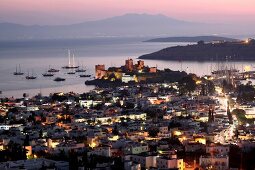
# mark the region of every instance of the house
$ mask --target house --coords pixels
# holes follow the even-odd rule
[[[230,147],[227,145],[225,145],[212,143],[206,146],[206,153],[211,154],[225,155],[229,155],[228,154],[230,150]]]
[[[157,157],[156,162],[157,168],[163,169],[167,169],[178,168],[180,170],[184,170],[184,164],[183,159],[178,159],[176,155],[172,155],[168,157]]]
[[[151,167],[156,167],[156,160],[157,156],[149,155],[145,154],[143,155],[127,155],[125,158],[125,160],[131,160],[133,162],[138,163],[142,166],[141,167],[148,169]]]
[[[212,167],[217,170],[224,170],[229,169],[229,157],[226,155],[219,155],[215,156],[211,155],[208,155],[204,156],[200,156],[199,161],[199,165],[204,169],[208,169],[206,168]]]

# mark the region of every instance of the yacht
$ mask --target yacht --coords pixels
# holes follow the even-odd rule
[[[58,82],[61,81],[65,81],[65,79],[60,77],[57,77],[53,80]]]
[[[87,74],[83,74],[78,76],[82,77],[91,77],[91,75]]]
[[[75,66],[74,54],[72,54],[72,63],[71,60],[71,54],[69,49],[68,52],[68,65],[66,66],[61,67],[64,69],[78,69],[79,67],[80,66]]]
[[[54,76],[54,74],[50,72],[49,73],[45,72],[47,73],[41,74],[45,77],[50,77]]]
[[[18,70],[16,65],[16,71],[12,74],[15,75],[24,75],[23,71],[22,73],[21,70],[20,66],[19,64],[19,68]]]
[[[34,79],[38,78],[37,77],[33,75],[33,72],[31,76],[28,71],[28,74],[25,78],[29,80]]]

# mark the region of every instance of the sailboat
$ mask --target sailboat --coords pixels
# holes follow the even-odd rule
[[[66,74],[75,74],[76,72],[72,70],[71,71]]]
[[[50,72],[46,72],[42,74],[44,77],[50,77],[54,76],[54,74]]]
[[[86,70],[82,68],[79,68],[74,71],[76,72],[86,72]]]
[[[79,66],[75,66],[74,55],[73,53],[72,58],[72,63],[71,60],[71,54],[69,49],[68,52],[68,65],[61,68],[68,69],[74,69],[79,68]]]
[[[19,67],[19,72],[16,65],[16,71],[12,74],[15,75],[23,75],[25,73],[21,72],[20,64]]]
[[[49,66],[48,72],[51,73],[59,72],[60,70],[52,68]]]
[[[29,80],[32,79],[36,79],[37,77],[33,75],[33,72],[32,75],[29,75],[29,71],[28,74],[25,78]]]
[[[86,72],[86,69],[84,69],[83,64],[81,67],[75,70],[75,72],[81,72],[79,73],[83,72]]]

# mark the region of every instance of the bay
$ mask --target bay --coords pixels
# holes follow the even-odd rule
[[[75,64],[82,66],[87,70],[85,74],[90,74],[94,75],[94,68],[96,64],[105,64],[107,68],[111,66],[117,66],[124,65],[126,59],[131,58],[137,61],[137,57],[144,54],[153,52],[167,47],[179,45],[185,45],[189,43],[164,43],[142,42],[150,38],[138,37],[132,38],[128,37],[124,38],[116,37],[102,37],[100,38],[92,38],[72,40],[34,40],[20,41],[0,42],[0,91],[2,91],[2,96],[11,97],[9,96],[20,97],[25,93],[27,93],[31,96],[38,94],[39,92],[45,95],[56,92],[69,92],[71,91],[79,93],[87,92],[95,87],[91,86],[87,86],[83,83],[90,78],[80,78],[79,74],[71,75],[67,74],[68,70],[60,68],[68,64],[67,49],[70,49],[75,55]],[[160,69],[167,68],[174,70],[180,70],[201,75],[209,74],[219,66],[219,62],[191,62],[171,61],[149,60],[145,60],[145,65],[156,66]],[[228,63],[240,70],[248,67],[252,70],[255,63],[247,62],[238,62],[236,63]],[[46,72],[50,67],[60,69],[60,72],[53,77],[43,77],[42,74]],[[14,76],[13,73],[17,65],[21,64],[21,68],[24,73],[24,76]],[[28,73],[37,76],[37,79],[33,80],[28,80],[24,78]],[[67,80],[63,82],[57,82],[53,81],[54,77],[62,77]]]

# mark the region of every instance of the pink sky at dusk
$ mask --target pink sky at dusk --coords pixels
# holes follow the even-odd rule
[[[98,19],[130,13],[162,14],[173,18],[191,21],[222,23],[248,23],[255,22],[255,0],[0,0],[0,22],[9,22],[27,24],[65,24],[76,23],[85,21]]]

